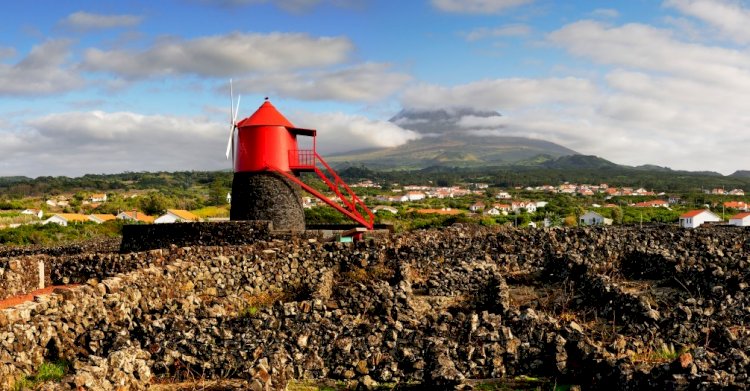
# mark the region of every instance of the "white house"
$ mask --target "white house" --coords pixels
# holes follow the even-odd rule
[[[124,211],[119,213],[116,217],[118,219],[132,221],[137,221],[145,223],[153,223],[155,219],[151,216],[145,214],[136,210],[131,211]]]
[[[414,191],[408,191],[406,195],[408,199],[408,201],[416,201],[425,199],[426,196],[425,193]]]
[[[598,213],[592,211],[588,211],[579,218],[580,225],[612,225],[612,219],[605,218]]]
[[[469,209],[470,211],[474,212],[478,212],[484,210],[485,206],[485,205],[483,202],[479,201],[470,206]]]
[[[107,195],[104,193],[98,193],[96,194],[92,194],[90,197],[90,201],[93,203],[97,203],[106,202],[107,200]]]
[[[376,206],[371,210],[375,213],[377,213],[382,211],[389,212],[394,215],[398,213],[398,209],[390,206],[380,205]]]
[[[524,209],[529,213],[533,213],[536,212],[537,206],[535,202],[531,201],[515,201],[511,203],[511,207],[513,211],[518,211],[523,208]]]
[[[709,210],[694,210],[684,214],[680,216],[679,221],[680,227],[687,228],[696,228],[703,224],[707,222],[717,222],[722,221],[720,217]]]
[[[34,209],[25,209],[25,210],[21,212],[21,214],[37,216],[36,217],[40,219],[43,217],[43,212],[42,210]]]
[[[507,212],[504,212],[499,209],[495,207],[493,207],[483,213],[486,215],[494,216],[498,216],[503,214],[503,213],[507,215]]]
[[[166,214],[160,216],[154,220],[155,224],[169,223],[182,222],[195,222],[200,220],[200,218],[194,214],[186,210],[168,209]]]
[[[79,214],[55,214],[43,222],[44,225],[51,223],[58,224],[62,226],[68,226],[68,224],[89,222],[90,220],[87,215]]]
[[[508,192],[504,191],[500,191],[494,196],[498,199],[510,199],[511,197],[511,196]]]
[[[89,220],[90,220],[98,224],[101,224],[107,221],[115,220],[117,216],[110,214],[92,214],[88,215]]]
[[[746,212],[744,213],[740,213],[733,216],[729,219],[729,224],[737,226],[746,227],[750,226],[750,212]]]

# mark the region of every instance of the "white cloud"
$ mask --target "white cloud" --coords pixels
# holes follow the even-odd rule
[[[514,36],[524,36],[531,33],[531,29],[528,25],[520,24],[514,24],[493,28],[478,28],[466,33],[462,34],[466,40],[471,42],[487,38],[511,37]]]
[[[664,6],[672,7],[685,14],[707,23],[716,29],[727,38],[739,43],[746,44],[750,43],[750,28],[750,10],[742,6],[742,3],[736,1],[718,0],[665,0]]]
[[[462,116],[458,121],[457,124],[460,128],[468,129],[478,128],[483,129],[494,129],[499,128],[504,126],[507,122],[506,118],[501,116],[483,117],[471,115]]]
[[[363,116],[337,112],[335,113],[298,113],[291,117],[295,117],[292,121],[295,125],[317,129],[318,133],[317,146],[321,153],[347,152],[353,150],[376,147],[392,147],[404,144],[410,140],[419,139],[420,135],[416,132],[404,129],[388,121],[373,120]]]
[[[739,85],[750,89],[750,53],[722,47],[701,45],[677,40],[670,31],[639,24],[629,24],[619,27],[608,27],[600,23],[591,21],[581,21],[566,26],[550,34],[549,40],[576,55],[591,59],[602,64],[628,67],[644,70],[668,73],[719,84],[733,89]]]
[[[555,104],[559,102],[589,102],[596,93],[596,89],[592,82],[578,78],[530,79],[513,78],[507,79],[483,80],[453,87],[447,87],[425,84],[420,85],[407,89],[401,98],[405,107],[430,109],[452,107],[469,107],[485,110],[506,110],[519,108],[527,106]]]
[[[0,130],[0,175],[79,175],[87,173],[95,173],[132,171],[221,169],[231,167],[223,155],[227,128],[224,123],[216,123],[202,117],[182,117],[163,115],[145,115],[129,112],[113,112],[89,111],[52,114],[28,121],[15,129]]]
[[[497,13],[516,7],[533,2],[535,0],[432,0],[433,6],[444,12],[480,14],[488,14]]]
[[[215,122],[203,117],[187,117],[164,115],[146,115],[130,112],[74,111],[43,116],[12,128],[7,124],[0,125],[0,175],[80,175],[88,173],[110,173],[127,171],[186,170],[205,170],[231,168],[231,164],[224,158],[227,127],[225,123]],[[373,120],[363,116],[337,113],[297,113],[288,117],[299,126],[318,129],[318,149],[323,154],[363,148],[396,146],[417,138],[418,134],[386,121]]]
[[[97,14],[80,11],[71,14],[61,21],[61,25],[76,30],[93,30],[136,26],[143,20],[143,16],[133,15],[111,15]]]
[[[178,39],[163,39],[144,51],[111,50],[90,49],[85,52],[84,66],[87,70],[112,72],[127,78],[140,78],[164,75],[183,75],[190,74],[211,77],[225,77],[249,74],[253,72],[276,72],[333,65],[343,62],[354,47],[347,38],[323,37],[312,37],[306,34],[277,33],[263,34],[255,34],[231,33],[233,34],[203,37],[190,40]]]
[[[12,65],[0,63],[0,96],[24,96],[43,95],[66,92],[80,87],[85,83],[66,61],[70,55],[69,48],[72,42],[65,40],[51,40],[39,45],[34,46],[28,55],[16,64]]]
[[[400,89],[412,78],[408,74],[392,72],[388,64],[366,63],[338,70],[320,71],[301,73],[273,73],[239,80],[236,84],[238,91],[256,92],[261,94],[306,100],[332,100],[352,102],[375,102],[391,95]]]

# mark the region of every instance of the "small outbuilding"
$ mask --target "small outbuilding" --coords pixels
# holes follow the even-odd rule
[[[588,211],[580,217],[579,220],[580,225],[589,225],[587,226],[596,225],[612,225],[613,220],[604,217],[598,213],[592,211]]]
[[[63,226],[67,226],[70,224],[90,222],[88,216],[82,214],[66,213],[61,214],[55,214],[43,222],[44,225],[51,223],[57,224]]]
[[[186,210],[169,209],[166,214],[160,216],[154,220],[154,223],[159,224],[164,223],[187,222],[195,222],[200,221],[200,218],[196,215]]]
[[[719,216],[707,209],[703,210],[695,210],[688,212],[684,214],[679,217],[679,223],[680,227],[687,228],[696,228],[703,224],[707,222],[719,222],[723,220]]]
[[[146,223],[151,224],[149,223],[154,223],[154,217],[145,214],[136,210],[131,211],[124,211],[119,213],[116,217],[118,219],[139,222]]]
[[[88,216],[90,220],[98,224],[101,224],[107,221],[115,220],[117,216],[110,214],[90,214]]]
[[[750,212],[743,212],[745,213],[740,213],[733,216],[729,219],[729,224],[732,225],[737,226],[746,227],[750,226]]]

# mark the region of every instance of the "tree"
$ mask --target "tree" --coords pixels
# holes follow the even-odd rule
[[[612,209],[612,217],[615,224],[622,224],[623,220],[623,212],[622,208],[618,207],[616,207]]]
[[[219,206],[226,204],[226,194],[229,192],[225,185],[221,179],[217,177],[211,183],[209,187],[209,197],[208,204],[212,205]]]
[[[171,207],[171,203],[169,199],[163,195],[156,192],[152,192],[147,195],[142,197],[139,201],[140,206],[144,213],[151,215],[159,215],[165,212],[169,208]]]

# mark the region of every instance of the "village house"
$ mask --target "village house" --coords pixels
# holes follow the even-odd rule
[[[665,207],[665,208],[669,206],[668,202],[664,200],[651,200],[649,201],[645,201],[634,204],[635,207]]]
[[[511,205],[507,204],[494,204],[489,210],[485,211],[485,214],[488,215],[492,216],[507,215],[510,210],[511,212]]]
[[[392,214],[398,214],[398,209],[390,206],[381,205],[377,205],[379,206],[376,206],[372,209],[373,213],[384,212],[382,211],[388,212]]]
[[[98,224],[101,224],[107,221],[115,220],[117,216],[110,214],[92,214],[88,215],[89,220],[94,222]]]
[[[729,195],[738,196],[744,196],[745,194],[744,190],[740,189],[733,189],[728,193]]]
[[[511,207],[512,211],[516,212],[522,210],[520,209],[525,209],[527,213],[532,213],[536,212],[537,206],[536,207],[536,202],[530,201],[515,201],[511,203]]]
[[[728,201],[723,203],[723,207],[730,209],[735,209],[743,211],[749,211],[747,202],[742,201]]]
[[[427,197],[424,193],[416,191],[408,191],[406,194],[408,201],[414,201],[423,200]]]
[[[722,221],[720,217],[709,210],[694,210],[684,214],[679,217],[679,223],[680,227],[687,228],[696,228],[703,224],[707,222],[718,222]]]
[[[396,195],[394,196],[378,196],[377,195],[376,200],[383,202],[405,202],[409,201],[409,200],[408,196],[404,195]]]
[[[578,219],[580,224],[589,226],[596,225],[612,225],[613,221],[614,220],[603,217],[601,214],[592,211],[588,211]]]
[[[106,202],[107,200],[107,194],[103,193],[95,193],[97,194],[92,194],[89,199],[90,202],[95,203],[99,203]]]
[[[750,226],[750,213],[748,212],[743,212],[745,213],[740,213],[730,217],[729,222],[730,225],[738,226],[742,227],[746,227]]]
[[[124,211],[119,213],[116,217],[118,219],[138,222],[149,223],[149,224],[154,222],[154,217],[145,214],[134,210],[132,211]]]
[[[43,217],[43,211],[38,209],[26,209],[20,213],[26,215],[31,215],[35,216],[40,219]]]
[[[715,188],[710,190],[710,194],[715,195],[723,195],[725,194],[725,190],[722,188]]]
[[[63,226],[67,226],[70,224],[83,223],[91,221],[87,216],[82,214],[66,213],[60,214],[55,214],[43,222],[42,224],[47,224],[52,223],[57,224]]]
[[[496,199],[510,199],[512,198],[510,194],[508,192],[504,191],[499,191],[495,196]]]
[[[164,215],[160,216],[154,220],[154,224],[172,223],[181,222],[195,222],[200,221],[200,218],[194,214],[186,210],[168,209]]]
[[[477,212],[481,211],[485,209],[485,205],[483,202],[479,201],[477,202],[476,202],[469,207],[469,210],[473,212]]]

